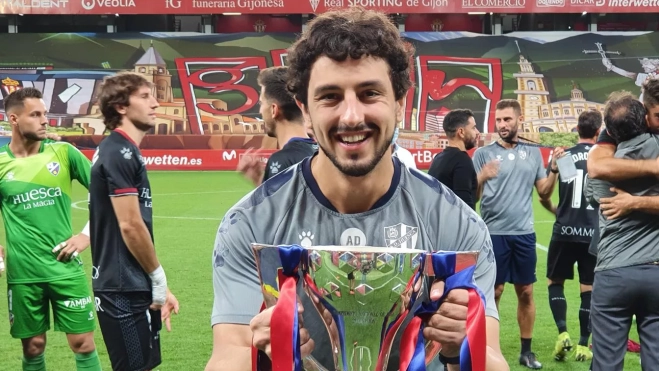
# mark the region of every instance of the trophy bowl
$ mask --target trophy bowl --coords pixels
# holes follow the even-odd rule
[[[282,301],[289,303],[290,309],[275,308],[271,322],[271,350],[272,364],[278,364],[286,370],[327,371],[378,371],[399,370],[398,348],[405,328],[413,317],[415,309],[428,299],[429,285],[433,283],[423,269],[432,269],[425,259],[430,253],[424,250],[399,248],[362,246],[318,246],[304,247],[297,245],[275,246],[254,243],[252,246],[264,298],[264,309],[272,307]],[[297,327],[291,328],[293,323],[306,328],[315,345],[312,354],[302,358],[299,354],[299,334],[296,342]],[[436,357],[442,345],[432,341],[425,341],[425,361],[427,365]],[[461,266],[475,265],[478,252],[458,253]],[[300,302],[304,309],[297,319],[297,306]]]

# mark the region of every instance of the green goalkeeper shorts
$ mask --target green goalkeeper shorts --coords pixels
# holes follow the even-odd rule
[[[23,339],[46,333],[50,328],[50,303],[53,313],[55,330],[69,334],[80,334],[94,331],[96,327],[96,320],[94,310],[94,301],[85,276],[81,276],[50,282],[42,283],[8,284],[8,302],[10,329],[10,333],[13,338]]]

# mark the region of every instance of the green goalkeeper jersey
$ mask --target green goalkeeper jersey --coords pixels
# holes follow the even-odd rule
[[[0,147],[0,203],[6,235],[6,267],[8,283],[24,283],[47,282],[85,274],[80,258],[65,262],[57,261],[57,255],[51,251],[58,244],[72,237],[71,206],[72,179],[76,179],[88,189],[91,163],[81,152],[68,143],[61,142],[43,141],[37,155],[21,158],[15,158],[7,145]]]

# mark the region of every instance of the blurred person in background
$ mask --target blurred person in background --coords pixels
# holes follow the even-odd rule
[[[656,215],[659,209],[659,183],[655,176],[641,176],[630,179],[609,181],[593,178],[588,180],[589,193],[593,193],[590,202],[599,203],[601,216],[591,307],[591,327],[593,334],[593,355],[592,370],[622,370],[625,354],[629,346],[628,336],[635,314],[640,343],[643,369],[656,366],[659,362],[659,291],[656,285],[647,283],[659,280],[659,229]],[[626,158],[627,163],[658,160],[659,156],[659,136],[651,132],[648,123],[648,113],[644,105],[628,92],[613,92],[605,106],[604,118],[608,134],[617,145],[614,156],[618,159]],[[646,93],[644,100],[649,99]]]
[[[76,370],[100,371],[101,366],[94,340],[96,325],[93,298],[79,254],[90,246],[89,222],[80,233],[73,235],[71,227],[71,202],[72,180],[76,179],[84,188],[89,188],[91,163],[86,156],[69,144],[46,139],[56,137],[47,133],[47,110],[41,91],[28,86],[4,97],[4,109],[12,129],[11,142],[0,148],[0,189],[2,212],[6,236],[6,250],[0,245],[0,275],[5,270],[4,259],[7,258],[7,287],[10,335],[21,340],[23,350],[22,367],[24,371],[45,371],[46,332],[50,329],[50,312],[52,306],[54,330],[64,332],[75,359]]]
[[[241,158],[238,169],[242,174],[256,186],[267,180],[291,166],[316,153],[318,148],[314,140],[307,134],[313,131],[305,120],[300,109],[296,104],[294,98],[287,90],[287,66],[266,68],[260,72],[257,81],[261,88],[260,99],[260,113],[264,121],[266,135],[277,139],[279,150],[271,155],[264,168],[258,151],[248,150]]]
[[[168,287],[166,274],[156,253],[153,229],[153,201],[148,173],[139,146],[147,132],[155,126],[155,110],[159,105],[152,92],[153,85],[141,73],[121,72],[104,78],[98,94],[98,99],[105,126],[110,133],[99,145],[93,156],[89,192],[89,206],[92,260],[92,282],[98,319],[113,370],[151,370],[161,364],[161,342],[160,333],[163,321],[171,332],[170,315],[179,311],[179,303]]]
[[[429,169],[428,174],[437,179],[451,190],[470,207],[475,210],[476,194],[478,187],[477,175],[471,158],[467,152],[476,147],[480,134],[476,126],[472,111],[465,109],[456,109],[451,111],[444,117],[443,128],[448,138],[448,145],[444,150],[434,157]]]
[[[590,335],[589,323],[592,288],[596,259],[588,250],[598,224],[597,211],[586,200],[584,192],[584,182],[588,173],[587,168],[588,153],[597,139],[602,123],[601,112],[588,110],[581,113],[578,118],[577,129],[579,137],[578,144],[565,150],[565,155],[571,156],[577,169],[577,179],[559,180],[559,206],[553,205],[550,194],[540,199],[541,205],[556,216],[547,257],[547,269],[549,304],[559,333],[552,356],[558,361],[567,359],[567,353],[573,349],[573,344],[567,329],[567,300],[564,293],[564,281],[574,279],[574,264],[578,265],[581,301],[579,312],[580,336],[575,355],[575,359],[582,362],[592,359],[592,353],[588,347]],[[548,167],[547,171],[556,171]],[[551,156],[559,156],[558,153]]]
[[[610,135],[607,129],[600,131],[597,143],[591,150],[588,157],[589,179],[611,181],[622,181],[642,177],[652,177],[659,178],[659,160],[650,158],[646,159],[619,158],[614,156],[618,145],[617,140]],[[643,93],[642,100],[645,110],[645,121],[651,133],[659,134],[659,79],[654,78],[645,80],[642,87]],[[617,189],[615,194],[610,197],[602,198],[602,205],[596,201],[592,202],[602,209],[606,210],[607,215],[626,212],[634,207],[637,197],[631,197],[624,191]],[[647,208],[654,210],[659,210],[659,203],[654,202],[655,196],[644,196]],[[591,253],[597,255],[599,238],[595,238],[590,249]],[[636,350],[640,348],[639,344],[628,338],[628,349]],[[604,215],[600,214],[600,220],[604,220]],[[600,221],[600,226],[604,225]]]
[[[496,103],[495,116],[496,126],[500,139],[475,151],[473,158],[479,181],[477,195],[483,194],[480,206],[481,214],[491,234],[497,266],[496,295],[495,299],[498,305],[506,283],[513,283],[518,301],[517,318],[520,331],[521,350],[519,364],[532,369],[538,369],[542,367],[531,347],[536,310],[533,294],[533,284],[537,281],[536,274],[537,254],[532,203],[533,187],[537,189],[538,194],[542,197],[552,193],[558,175],[553,171],[547,175],[544,166],[544,161],[539,148],[518,141],[518,131],[524,120],[520,103],[516,100],[508,99]],[[550,166],[556,170],[555,156]]]
[[[616,181],[648,176],[659,177],[659,163],[653,159],[633,159],[613,158],[618,144],[607,129],[601,131],[596,144],[591,150],[588,157],[589,178],[610,181]],[[651,132],[655,133],[659,133],[659,79],[650,79],[644,83],[643,87],[644,93],[642,102],[646,111],[645,120]]]
[[[400,128],[396,127],[392,141],[392,150],[393,156],[397,157],[402,163],[408,167],[413,169],[417,169],[416,164],[414,157],[409,150],[406,149],[397,144],[399,133],[399,129]]]

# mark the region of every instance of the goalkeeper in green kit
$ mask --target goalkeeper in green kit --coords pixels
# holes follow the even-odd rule
[[[74,178],[85,187],[89,187],[91,162],[71,144],[46,140],[47,110],[39,90],[27,87],[14,92],[4,99],[5,115],[12,128],[11,143],[0,148],[0,204],[6,235],[6,249],[0,248],[0,271],[6,266],[10,331],[12,337],[21,339],[23,347],[23,371],[46,371],[45,356],[46,333],[50,328],[49,306],[52,306],[54,329],[66,333],[69,345],[74,353],[77,370],[101,370],[93,336],[96,325],[93,297],[79,255],[90,243],[88,223],[82,233],[73,236],[71,218],[71,202],[72,182]]]

